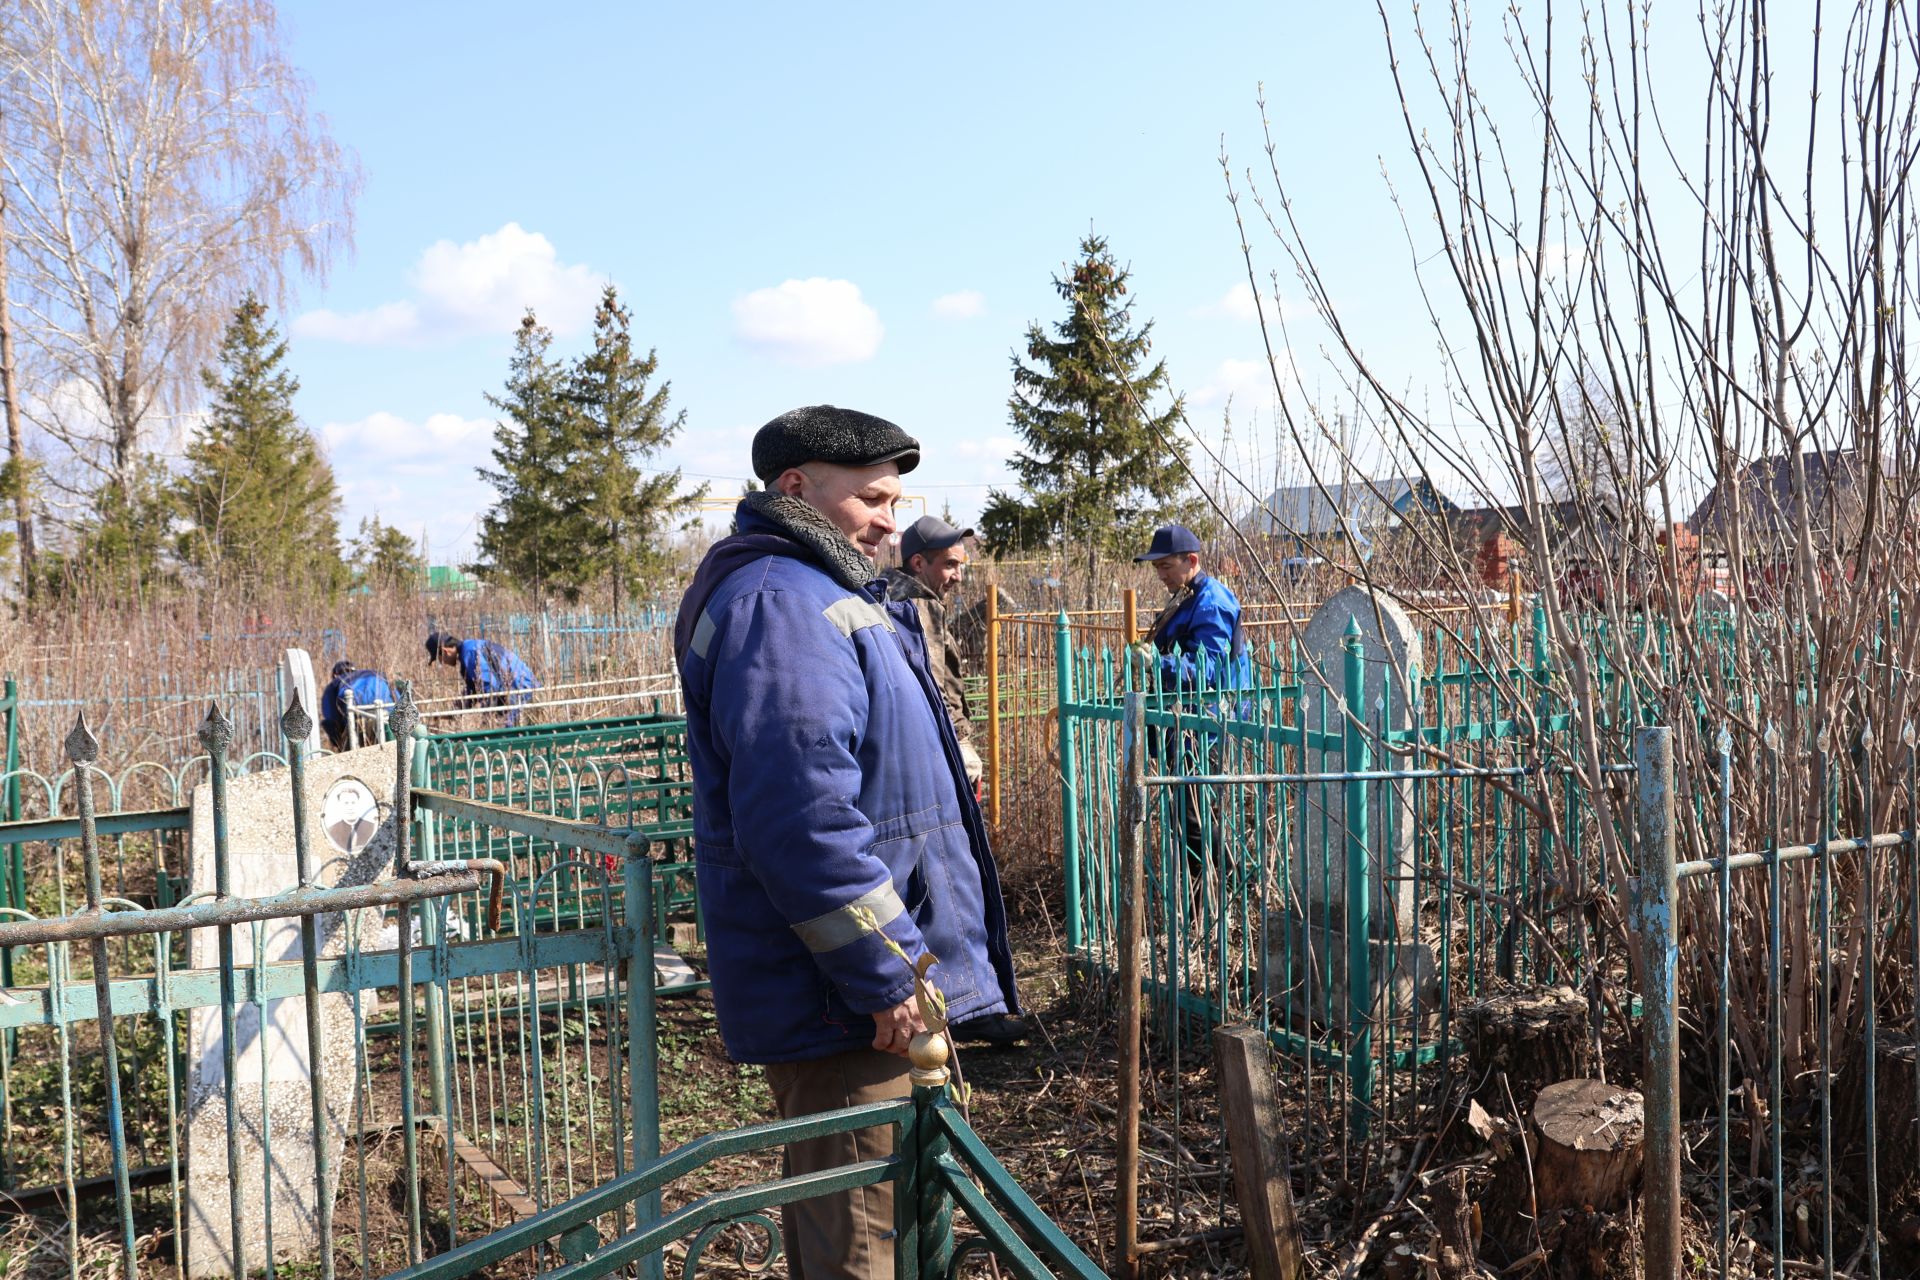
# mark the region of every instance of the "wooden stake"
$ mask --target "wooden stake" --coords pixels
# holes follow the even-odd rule
[[[1244,1225],[1249,1267],[1254,1280],[1302,1280],[1304,1273],[1303,1249],[1296,1224],[1279,1108],[1275,1098],[1270,1043],[1258,1029],[1249,1027],[1217,1027],[1214,1032],[1215,1059],[1219,1075],[1220,1102],[1225,1120],[1236,1195]]]

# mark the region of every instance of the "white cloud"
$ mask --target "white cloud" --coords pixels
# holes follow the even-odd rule
[[[790,279],[777,286],[755,290],[735,300],[733,307],[735,335],[743,342],[784,363],[807,366],[853,363],[873,358],[884,335],[878,312],[862,298],[860,288],[848,280],[815,277],[802,280]]]
[[[1220,316],[1239,321],[1252,322],[1259,318],[1254,291],[1249,283],[1243,281],[1233,285],[1218,299],[1195,309],[1194,314],[1202,316]]]
[[[935,299],[932,305],[932,311],[935,316],[948,319],[971,319],[985,314],[985,296],[977,290],[962,290],[942,295]]]
[[[1274,381],[1264,360],[1227,359],[1221,361],[1206,384],[1189,394],[1187,402],[1196,407],[1223,405],[1230,399],[1244,406],[1249,402],[1264,405],[1274,400]],[[1284,387],[1290,380],[1288,372],[1281,370],[1281,382]]]
[[[462,244],[443,239],[426,248],[407,275],[414,296],[348,314],[322,309],[304,313],[291,326],[297,336],[367,345],[428,343],[484,333],[509,334],[529,306],[556,333],[573,333],[588,324],[606,279],[584,265],[563,263],[548,238],[510,221],[498,230]]]
[[[383,410],[356,421],[324,423],[318,430],[340,482],[343,504],[342,534],[353,537],[361,520],[371,515],[415,538],[425,536],[430,557],[436,563],[457,563],[473,554],[480,515],[495,501],[494,490],[475,474],[475,466],[488,461],[494,422],[441,412],[417,422]]]
[[[1549,242],[1541,246],[1539,257],[1543,278],[1560,279],[1575,275],[1584,270],[1587,256],[1584,246],[1578,245],[1569,246],[1560,242]],[[1498,260],[1502,267],[1522,277],[1532,277],[1535,257],[1532,244],[1517,247],[1514,253],[1500,256]]]
[[[391,413],[380,411],[354,422],[330,422],[321,427],[318,433],[337,469],[373,462],[384,465],[446,458],[450,450],[464,450],[458,461],[463,465],[471,465],[477,457],[472,448],[490,440],[495,424],[487,420],[465,418],[449,413],[434,414],[416,424]]]

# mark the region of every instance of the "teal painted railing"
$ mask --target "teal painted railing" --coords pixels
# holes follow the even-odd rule
[[[464,1280],[526,1253],[548,1277],[585,1280],[632,1273],[661,1275],[668,1246],[687,1240],[679,1275],[693,1280],[710,1248],[731,1232],[759,1233],[758,1249],[748,1240],[734,1240],[734,1261],[757,1273],[770,1267],[781,1253],[780,1235],[768,1212],[798,1200],[886,1184],[894,1191],[893,1274],[903,1280],[949,1280],[974,1255],[991,1256],[1023,1280],[1094,1280],[1104,1274],[1030,1198],[978,1137],[949,1096],[944,1039],[924,1033],[914,1040],[911,1097],[709,1134],[570,1201],[400,1272],[394,1280]],[[893,1151],[886,1157],[709,1192],[660,1217],[630,1208],[726,1158],[775,1151],[787,1143],[883,1127],[891,1129]]]

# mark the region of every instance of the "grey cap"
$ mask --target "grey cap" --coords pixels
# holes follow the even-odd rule
[[[873,415],[829,405],[817,405],[790,410],[767,423],[756,434],[752,446],[753,471],[762,482],[770,485],[787,469],[815,461],[854,467],[871,466],[890,461],[897,462],[902,475],[914,469],[919,461],[920,443],[896,424]]]
[[[900,547],[901,564],[909,564],[915,555],[951,547],[976,534],[972,528],[958,529],[937,517],[929,515],[920,518],[901,536]]]

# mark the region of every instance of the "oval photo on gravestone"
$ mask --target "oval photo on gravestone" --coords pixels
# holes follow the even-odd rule
[[[363,849],[370,843],[380,824],[379,805],[372,789],[359,779],[347,776],[335,782],[326,792],[321,805],[321,822],[328,839],[338,851],[351,855]]]

